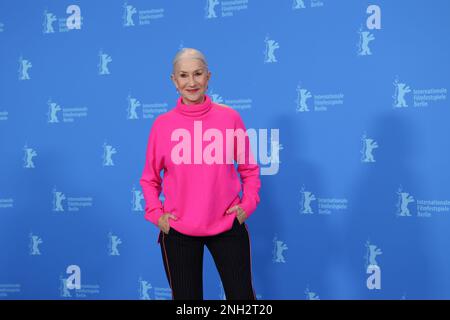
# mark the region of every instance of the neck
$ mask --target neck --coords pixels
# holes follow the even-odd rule
[[[209,112],[212,106],[212,102],[210,98],[210,97],[205,94],[203,100],[203,102],[199,103],[185,104],[184,99],[181,97],[178,98],[177,103],[175,110],[185,116],[193,118],[197,118],[202,117]]]

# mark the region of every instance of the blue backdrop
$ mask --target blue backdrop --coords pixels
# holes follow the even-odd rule
[[[254,285],[259,299],[450,299],[450,181],[449,104],[446,91],[450,86],[449,1],[286,0],[100,1],[22,1],[0,1],[0,299],[171,299],[157,240],[158,229],[143,218],[144,201],[139,181],[142,172],[148,135],[155,117],[173,108],[178,97],[169,76],[173,57],[181,47],[196,47],[206,55],[212,75],[208,93],[214,100],[238,109],[247,127],[271,133],[267,146],[270,163],[258,157],[263,170],[260,206],[247,222],[251,233]],[[204,277],[205,299],[222,299],[224,292],[210,254],[206,251]],[[67,284],[80,282],[78,289]]]

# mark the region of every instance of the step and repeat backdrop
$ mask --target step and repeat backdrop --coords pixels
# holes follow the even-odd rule
[[[157,241],[159,229],[143,218],[145,203],[139,182],[144,164],[148,136],[155,117],[172,109],[178,96],[170,77],[173,56],[183,47],[197,48],[206,55],[212,75],[207,94],[216,102],[223,103],[239,111],[249,132],[255,133],[252,146],[261,167],[261,203],[247,222],[251,237],[254,284],[258,299],[450,299],[450,138],[448,90],[450,86],[450,2],[443,0],[424,1],[352,0],[203,0],[181,1],[146,0],[46,1],[1,1],[0,5],[0,299],[172,299]],[[205,299],[225,299],[224,290],[210,253],[206,251],[204,266]]]

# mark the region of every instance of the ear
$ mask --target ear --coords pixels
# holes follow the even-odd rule
[[[173,73],[170,75],[170,78],[175,86],[176,87],[177,86],[175,77]]]

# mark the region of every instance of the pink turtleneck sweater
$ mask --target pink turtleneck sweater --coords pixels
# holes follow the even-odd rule
[[[227,215],[225,211],[238,203],[249,217],[255,210],[260,200],[258,194],[260,187],[260,167],[255,163],[250,147],[248,135],[243,135],[246,142],[244,155],[237,146],[237,140],[234,136],[234,149],[227,146],[227,129],[247,131],[238,112],[231,108],[212,102],[209,96],[205,95],[204,103],[185,106],[180,97],[175,108],[159,116],[155,119],[149,135],[144,169],[140,181],[146,203],[145,210],[145,218],[156,225],[163,214],[168,212],[176,216],[177,220],[169,219],[170,226],[184,234],[194,236],[204,236],[215,235],[231,228],[237,212]],[[220,139],[219,130],[222,136],[223,148],[213,148]],[[165,198],[164,204],[158,199],[162,190]],[[212,156],[216,161],[207,160],[208,155]],[[237,170],[232,161],[237,162]],[[162,169],[164,174],[162,179],[160,175]],[[238,195],[242,189],[242,198]],[[190,141],[190,155],[188,146]]]

